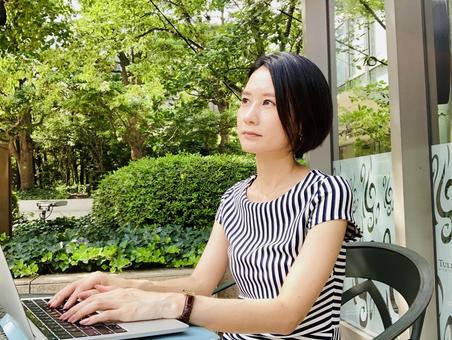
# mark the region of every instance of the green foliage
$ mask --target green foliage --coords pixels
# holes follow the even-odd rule
[[[9,238],[6,233],[0,233],[0,246],[3,246]]]
[[[378,14],[378,19],[384,20],[384,0],[336,0],[335,3],[336,9],[340,14],[342,16],[349,18],[364,17],[371,21],[376,20],[375,15]]]
[[[354,140],[355,156],[361,156],[379,152],[386,152],[391,150],[390,133],[389,93],[388,85],[384,82],[378,82],[363,86],[359,86],[351,89],[352,94],[349,98],[356,105],[354,109],[348,110],[341,108],[339,113],[340,135],[344,138]]]
[[[120,229],[151,229],[157,226],[162,228],[168,225],[178,225],[183,230],[196,230],[205,231],[210,229],[222,193],[234,183],[251,175],[255,170],[254,161],[251,157],[223,155],[219,155],[203,157],[196,155],[171,155],[160,158],[147,158],[133,162],[128,166],[120,169],[103,179],[94,195],[95,199],[93,210],[93,214],[101,225],[116,227]]]
[[[32,276],[38,274],[61,272],[105,270],[112,272],[118,272],[126,268],[133,269],[160,266],[174,267],[191,266],[196,264],[203,250],[208,238],[208,233],[195,230],[184,230],[178,225],[168,225],[163,228],[157,227],[151,229],[124,229],[113,232],[108,228],[100,228],[89,215],[80,219],[70,218],[59,218],[45,222],[38,220],[22,223],[15,226],[14,235],[8,239],[5,234],[0,235],[0,242],[5,252],[10,269],[15,277]]]
[[[8,24],[0,29],[0,79],[0,137],[19,149],[13,154],[22,173],[15,175],[25,190],[34,183],[41,188],[53,188],[59,182],[69,185],[90,183],[94,187],[103,175],[145,155],[155,157],[183,152],[207,155],[222,153],[237,153],[239,147],[234,131],[237,100],[245,81],[248,67],[260,54],[280,50],[300,52],[302,48],[301,8],[297,0],[265,1],[195,0],[177,1],[119,0],[79,0],[80,8],[76,10],[66,0],[7,0]],[[20,178],[27,169],[30,181],[27,187]],[[26,159],[20,155],[32,156]]]

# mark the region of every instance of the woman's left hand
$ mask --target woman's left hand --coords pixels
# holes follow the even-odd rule
[[[102,322],[111,321],[132,321],[147,320],[163,318],[177,318],[182,312],[185,299],[182,294],[172,293],[162,293],[145,291],[133,288],[124,288],[112,289],[112,287],[96,285],[96,289],[99,293],[88,297],[84,300],[77,304],[61,315],[60,319],[73,323],[79,321],[83,325],[89,325]]]

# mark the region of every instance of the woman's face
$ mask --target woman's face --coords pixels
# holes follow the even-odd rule
[[[253,73],[249,79],[242,93],[241,105],[238,111],[237,118],[237,129],[242,149],[246,152],[257,154],[266,154],[290,151],[289,141],[280,121],[276,106],[276,100],[271,76],[269,71],[264,65]]]

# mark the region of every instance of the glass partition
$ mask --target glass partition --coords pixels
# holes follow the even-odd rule
[[[390,122],[385,13],[383,1],[335,0],[335,23],[338,125],[339,147],[339,159],[332,164],[334,173],[343,176],[349,181],[354,194],[353,215],[356,223],[362,229],[365,241],[376,241],[390,243],[395,243],[393,193],[391,175],[392,169],[390,131]],[[371,337],[382,331],[383,327],[378,311],[369,295],[364,294],[342,307],[341,318],[353,326],[363,331]],[[378,288],[386,300],[392,319],[397,320],[399,309],[394,291],[381,283]],[[359,281],[346,279],[345,290]]]
[[[438,94],[438,112],[437,121],[431,122],[434,127],[436,123],[438,128],[432,128],[433,142],[438,142],[431,147],[432,160],[433,210],[435,234],[436,257],[437,261],[436,266],[437,295],[439,318],[439,340],[452,340],[452,334],[452,278],[452,146],[452,126],[451,122],[452,110],[452,95],[450,64],[452,39],[450,32],[452,21],[450,10],[452,4],[451,0],[434,1],[433,16],[433,23],[435,34],[435,44]]]

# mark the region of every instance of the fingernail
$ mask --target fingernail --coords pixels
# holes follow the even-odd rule
[[[84,319],[78,322],[81,324],[84,325],[88,322],[88,319]]]

